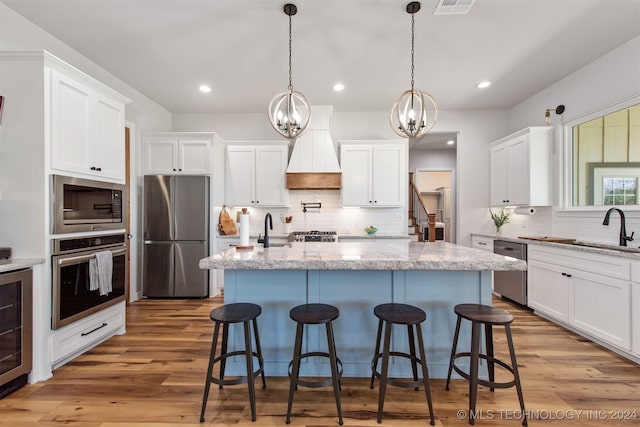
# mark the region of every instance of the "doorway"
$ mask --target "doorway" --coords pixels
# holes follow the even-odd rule
[[[436,221],[444,223],[444,241],[454,243],[456,242],[456,236],[455,187],[455,170],[444,168],[416,168],[414,174],[416,186],[422,197],[425,202],[428,211],[436,214]]]

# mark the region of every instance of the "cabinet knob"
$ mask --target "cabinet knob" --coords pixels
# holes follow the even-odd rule
[[[375,200],[374,203],[377,203],[377,200]]]
[[[181,167],[179,170],[178,168],[178,171],[182,171]]]
[[[258,202],[260,201],[256,201],[256,204],[260,203]]]
[[[96,171],[101,171],[103,170],[99,167],[95,168]]]
[[[370,199],[369,203],[371,204],[372,202]]]
[[[92,166],[91,168],[90,166],[90,170],[96,170],[96,167]]]
[[[174,168],[171,170],[176,171],[176,169]]]

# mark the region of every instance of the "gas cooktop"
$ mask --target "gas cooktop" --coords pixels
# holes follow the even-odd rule
[[[297,231],[290,233],[288,240],[298,242],[338,242],[338,237],[337,232],[333,231],[322,231],[313,230],[309,231]]]

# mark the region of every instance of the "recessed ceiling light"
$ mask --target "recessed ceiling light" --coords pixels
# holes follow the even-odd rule
[[[344,85],[340,83],[337,83],[333,85],[333,90],[337,92],[342,91],[346,88],[345,87]]]
[[[210,93],[211,91],[211,87],[207,85],[204,84],[199,86],[199,91],[203,92],[204,93]]]
[[[491,82],[487,81],[482,81],[475,86],[478,88],[486,88],[490,86],[491,84]]]
[[[453,140],[448,140],[447,143],[447,145],[452,145],[456,142]]]

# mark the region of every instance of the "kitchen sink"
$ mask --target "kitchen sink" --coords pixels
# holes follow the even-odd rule
[[[575,246],[589,247],[603,249],[621,251],[635,253],[640,253],[640,247],[623,246],[588,242],[574,241],[576,242],[568,243]]]

